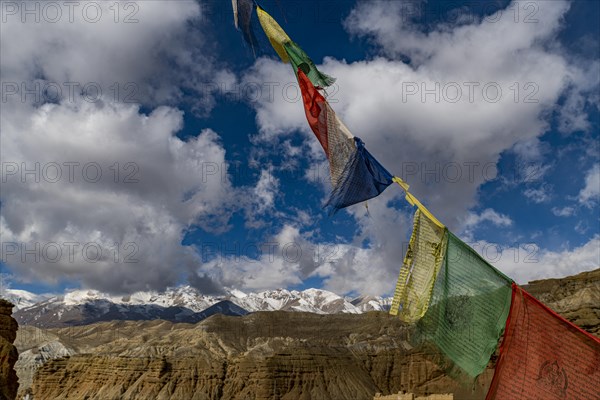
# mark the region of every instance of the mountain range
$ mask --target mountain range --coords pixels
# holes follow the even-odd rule
[[[22,290],[6,289],[1,296],[16,304],[14,317],[20,325],[30,325],[42,328],[55,328],[78,325],[84,325],[97,322],[119,320],[143,321],[160,319],[180,323],[196,323],[216,313],[237,316],[259,311],[294,311],[321,314],[359,314],[369,311],[385,311],[389,309],[392,298],[365,296],[354,298],[343,297],[323,289],[308,289],[301,291],[281,289],[271,290],[254,293],[246,293],[233,289],[220,296],[212,296],[203,294],[191,286],[174,287],[162,292],[146,291],[124,296],[116,296],[94,290],[73,290],[61,295],[38,295]]]

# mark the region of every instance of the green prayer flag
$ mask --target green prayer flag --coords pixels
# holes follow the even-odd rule
[[[283,45],[288,55],[294,70],[297,74],[298,69],[302,70],[313,84],[315,87],[324,88],[332,85],[335,81],[335,79],[319,71],[312,60],[309,57],[296,43],[290,40]]]
[[[417,341],[429,341],[434,343],[446,357],[446,370],[455,378],[475,378],[485,370],[491,356],[495,351],[505,326],[510,309],[512,290],[512,281],[488,263],[477,253],[453,234],[448,231],[448,242],[444,263],[434,287],[430,305],[424,316],[417,324]]]

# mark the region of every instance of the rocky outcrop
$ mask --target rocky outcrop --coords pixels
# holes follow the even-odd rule
[[[526,290],[549,307],[570,321],[597,336],[600,336],[600,269],[581,273],[577,275],[560,279],[549,279],[529,282],[529,285],[523,286]]]
[[[35,346],[27,350],[20,352],[18,361],[15,365],[15,368],[18,372],[20,386],[25,390],[31,387],[33,381],[33,377],[38,368],[48,361],[59,358],[71,356],[75,354],[75,351],[66,346],[58,340],[53,340],[51,341],[45,341],[38,346]]]
[[[0,400],[12,400],[16,398],[17,392],[19,385],[17,375],[14,366],[18,358],[17,348],[13,345],[17,335],[18,326],[16,321],[12,317],[12,312],[13,304],[3,299],[0,299]]]

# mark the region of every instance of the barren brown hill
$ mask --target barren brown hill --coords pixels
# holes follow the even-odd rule
[[[411,329],[382,311],[357,315],[343,314],[325,315],[291,312],[260,312],[241,317],[213,316],[197,324],[176,324],[164,321],[138,322],[106,322],[83,326],[45,330],[22,326],[17,343],[22,355],[17,366],[22,381],[28,383],[20,390],[21,396],[29,390],[34,400],[51,399],[290,399],[370,399],[378,392],[387,395],[404,391],[422,395],[437,393],[454,393],[456,400],[484,399],[493,371],[491,367],[480,378],[474,389],[460,387],[437,368],[435,350],[410,347],[407,340]],[[600,327],[599,303],[597,298],[600,274],[599,270],[564,279],[532,282],[528,289],[559,312],[597,334]]]
[[[560,279],[552,279],[533,281],[523,287],[529,292],[541,301],[567,319],[586,330],[600,337],[600,269],[581,273],[571,277]]]
[[[35,376],[31,390],[34,399],[274,399],[371,399],[376,392],[393,393],[403,390],[426,394],[449,388],[459,390],[451,380],[443,375],[426,351],[411,348],[406,341],[407,328],[386,313],[374,312],[361,315],[323,315],[283,312],[261,312],[243,317],[214,316],[196,325],[178,324],[163,321],[147,322],[115,322],[52,330],[51,334],[74,351],[74,355],[50,361],[42,365]],[[470,399],[480,397],[485,389],[481,389]]]

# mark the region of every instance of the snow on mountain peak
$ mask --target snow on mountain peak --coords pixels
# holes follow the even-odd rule
[[[255,293],[246,293],[237,289],[228,289],[225,295],[218,296],[204,295],[190,285],[167,288],[164,292],[145,291],[123,296],[112,295],[95,290],[83,289],[67,291],[64,295],[52,297],[48,295],[37,295],[23,290],[9,289],[5,290],[4,297],[8,297],[14,303],[18,303],[16,309],[24,309],[42,302],[57,310],[92,303],[104,309],[112,303],[120,307],[136,306],[183,307],[188,309],[192,312],[201,312],[222,301],[227,300],[240,307],[250,312],[261,311],[298,311],[325,314],[342,313],[360,313],[368,311],[389,309],[390,298],[363,296],[353,299],[345,298],[327,290],[311,288],[302,291],[282,289],[267,290]]]
[[[245,293],[241,291],[236,289],[231,289],[233,290],[229,290],[229,292],[233,297],[241,299],[246,297],[249,296]]]
[[[24,290],[16,289],[3,289],[1,293],[0,292],[0,297],[6,298],[9,301],[14,305],[14,311],[27,308],[32,306],[37,303],[47,300],[52,295],[44,294],[35,294]]]
[[[73,305],[78,305],[87,302],[96,300],[107,299],[109,296],[98,291],[94,290],[73,290],[64,294],[63,299],[64,304],[68,306]]]

